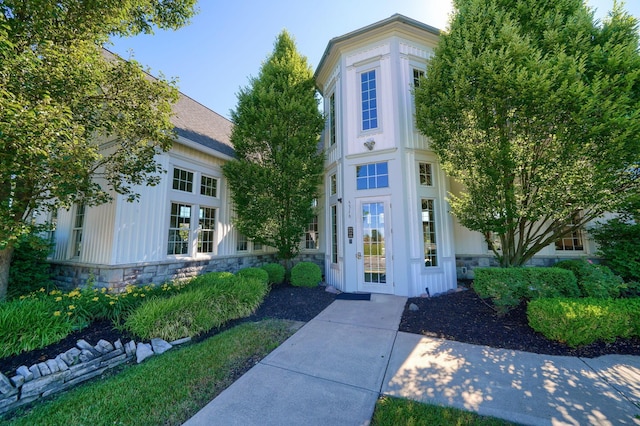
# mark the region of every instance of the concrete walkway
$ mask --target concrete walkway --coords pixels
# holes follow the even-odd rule
[[[185,425],[365,425],[369,423],[379,394],[401,397],[434,404],[452,406],[529,425],[640,425],[640,357],[614,355],[591,359],[542,355],[466,344],[396,331],[407,298],[374,294],[370,301],[337,300],[254,367],[189,420]]]

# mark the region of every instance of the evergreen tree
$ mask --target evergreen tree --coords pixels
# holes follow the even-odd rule
[[[465,186],[462,194],[450,196],[452,211],[463,226],[484,234],[502,266],[521,266],[543,248],[580,228],[606,211],[615,211],[627,193],[640,190],[640,177],[637,160],[640,156],[640,62],[637,21],[617,5],[602,24],[594,21],[593,14],[580,0],[456,0],[449,32],[443,34],[420,87],[416,89],[416,118],[419,129],[428,137],[446,172]],[[493,243],[496,234],[499,238],[501,250]]]
[[[298,255],[301,238],[314,213],[312,204],[317,195],[323,172],[323,154],[318,149],[319,136],[324,123],[323,117],[319,110],[313,74],[305,58],[298,53],[294,41],[284,30],[277,38],[273,52],[263,65],[257,78],[251,78],[249,86],[240,90],[237,107],[231,114],[234,125],[231,138],[237,157],[224,165],[224,174],[229,183],[236,212],[235,225],[237,230],[255,242],[277,248],[278,257],[286,262]]]

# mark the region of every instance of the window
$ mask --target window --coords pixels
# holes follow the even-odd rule
[[[584,249],[582,234],[581,230],[574,230],[562,238],[556,241],[555,246],[556,250],[561,251],[583,251]],[[571,225],[575,225],[580,223],[581,219],[580,215],[577,212],[572,218]]]
[[[359,166],[356,167],[357,183],[357,189],[360,190],[389,187],[388,167],[387,162],[382,162],[380,163],[375,163]]]
[[[188,192],[193,192],[193,180],[194,176],[193,172],[190,172],[182,169],[174,168],[173,177],[173,189]]]
[[[487,250],[491,252],[492,252],[492,245],[495,250],[500,251],[501,249],[501,241],[499,235],[497,233],[489,231],[489,232],[485,234],[485,243],[487,237],[491,243],[487,242]]]
[[[238,232],[237,235],[237,239],[236,250],[244,252],[248,251],[248,240],[246,236]]]
[[[82,245],[83,228],[86,209],[85,205],[81,204],[77,205],[73,224],[72,233],[72,257],[79,257],[81,253]]]
[[[305,249],[319,249],[318,238],[319,234],[318,229],[318,216],[314,215],[311,221],[308,225],[307,230],[305,234]]]
[[[336,174],[332,174],[330,177],[330,195],[336,195],[337,193],[337,179]]]
[[[433,186],[433,182],[432,165],[429,163],[419,163],[419,177],[420,185],[425,186]]]
[[[413,71],[413,86],[416,88],[420,86],[420,79],[424,77],[425,76],[425,72],[422,70],[414,68]]]
[[[376,77],[375,69],[361,74],[361,88],[362,110],[362,130],[364,131],[378,128],[377,109],[377,100]]]
[[[337,264],[338,262],[338,236],[337,213],[337,206],[332,204],[331,209],[331,237],[332,249],[331,253],[332,263]]]
[[[434,200],[428,199],[423,199],[421,203],[422,207],[421,211],[423,235],[424,249],[425,267],[432,267],[437,266],[436,224],[434,214]]]
[[[263,244],[261,243],[254,242],[253,245],[253,250],[256,251],[262,251],[263,249]]]
[[[331,146],[335,145],[336,141],[336,124],[335,119],[336,121],[335,106],[335,93],[330,95],[329,102],[329,119],[330,141]]]
[[[189,253],[189,245],[191,221],[191,215],[192,207],[191,205],[176,203],[171,203],[170,223],[169,227],[168,248],[167,253],[170,255],[183,255]]]
[[[215,209],[207,207],[199,207],[198,237],[197,252],[200,253],[213,253],[214,249],[214,240],[215,218]]]
[[[201,179],[200,194],[205,196],[216,197],[217,195],[217,179],[205,175],[201,175]]]

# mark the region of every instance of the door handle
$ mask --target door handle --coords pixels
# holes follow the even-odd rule
[[[356,258],[359,259],[363,258],[362,257],[362,254],[359,252],[356,253]]]

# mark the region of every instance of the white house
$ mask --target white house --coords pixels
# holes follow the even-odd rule
[[[395,16],[330,40],[314,76],[323,98],[327,122],[322,141],[326,152],[324,186],[315,217],[302,240],[300,260],[314,261],[323,268],[326,282],[346,292],[371,292],[413,296],[428,292],[434,295],[455,288],[459,279],[470,278],[473,267],[491,265],[493,257],[482,235],[461,227],[450,214],[446,199],[448,191],[461,191],[461,186],[444,175],[427,139],[416,131],[412,88],[424,71],[440,35],[437,29],[401,15]],[[57,228],[52,237],[56,244],[52,260],[56,281],[69,285],[81,285],[92,279],[99,286],[120,287],[126,284],[160,282],[215,270],[231,271],[274,261],[273,250],[254,244],[233,230],[229,191],[220,167],[234,155],[229,139],[232,123],[183,94],[174,107],[174,123],[178,136],[171,150],[156,158],[168,172],[157,187],[139,187],[140,202],[129,203],[117,195],[112,203],[96,207],[77,206],[57,213]],[[560,258],[592,255],[593,244],[577,233],[542,251],[532,264],[548,265]]]

